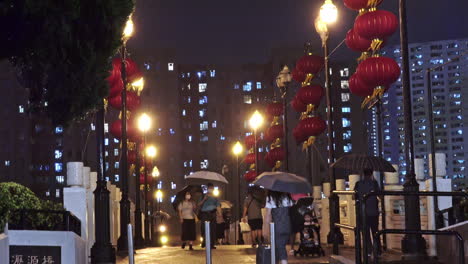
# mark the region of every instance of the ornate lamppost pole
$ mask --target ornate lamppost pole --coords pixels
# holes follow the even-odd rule
[[[150,245],[150,233],[149,229],[150,223],[150,218],[148,204],[148,179],[147,174],[146,151],[146,133],[150,130],[152,121],[150,117],[146,113],[142,113],[138,119],[138,129],[142,132],[143,136],[143,149],[141,150],[143,158],[144,178],[144,208],[145,212],[144,227],[144,232],[145,242],[144,240],[145,245]],[[140,170],[138,170],[138,181],[140,177]]]
[[[258,148],[257,131],[259,127],[263,124],[264,120],[263,116],[262,116],[258,110],[256,110],[250,119],[249,122],[250,127],[253,129],[254,133],[255,145],[254,143],[255,163],[255,172],[258,177],[259,173],[259,169],[258,167],[259,163],[258,152]]]
[[[288,134],[288,130],[287,113],[288,115],[287,106],[287,94],[288,86],[292,79],[290,70],[288,66],[284,65],[278,75],[276,81],[277,87],[279,88],[281,95],[283,107],[283,131],[284,137],[283,142],[285,154],[284,165],[284,171],[287,172],[289,171],[289,157]]]
[[[147,241],[152,245],[154,245],[159,242],[158,241],[156,235],[154,231],[154,223],[153,219],[154,205],[154,198],[150,198],[152,199],[149,202],[149,208],[148,212],[149,216],[148,215],[149,223],[149,232],[151,236],[151,239]],[[145,171],[144,169],[145,177],[145,182],[147,182],[148,176],[148,159],[152,160],[157,155],[157,151],[156,147],[150,145],[146,147],[145,152]],[[154,183],[152,184],[150,183],[149,193],[153,194],[154,190]],[[159,172],[158,175],[159,177]]]
[[[236,156],[236,178],[238,182],[238,192],[237,203],[239,207],[237,214],[238,212],[237,218],[239,222],[239,223],[236,227],[236,236],[238,236],[238,240],[236,238],[237,244],[242,245],[245,243],[244,242],[240,229],[240,222],[241,220],[243,207],[241,201],[241,186],[240,173],[239,160],[239,156],[243,151],[243,147],[242,145],[238,140],[234,145],[232,149],[233,154]]]
[[[333,112],[331,92],[330,67],[329,62],[329,49],[328,45],[329,39],[328,24],[334,23],[337,19],[337,9],[331,0],[326,0],[320,9],[320,14],[315,23],[315,27],[321,38],[324,54],[324,64],[325,86],[326,90],[327,118],[328,153],[329,164],[331,164],[335,161],[333,127]],[[332,193],[336,188],[335,170],[329,165],[328,174],[329,174],[330,186],[329,208],[330,212],[330,232],[328,235],[327,239],[329,243],[333,243],[333,254],[338,254],[338,244],[343,243],[344,239],[343,235],[340,230],[341,229],[335,227],[335,223],[339,223],[339,199],[337,195]]]

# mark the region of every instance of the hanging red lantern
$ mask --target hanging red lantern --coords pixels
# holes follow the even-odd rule
[[[244,180],[245,178],[246,182],[250,182],[249,183],[255,180],[257,176],[256,172],[254,171],[256,170],[251,170],[253,171],[248,171],[244,176]]]
[[[325,93],[323,87],[319,85],[315,84],[314,85],[310,85],[304,86],[300,88],[297,94],[299,100],[306,105],[310,105],[311,104],[315,106],[317,108],[320,103],[321,99],[324,95]]]
[[[352,50],[359,52],[365,52],[369,50],[371,45],[372,41],[366,38],[361,37],[360,35],[356,33],[356,31],[352,28],[347,32],[345,40],[346,45]]]
[[[349,8],[357,11],[368,8],[375,7],[381,4],[383,0],[344,0],[344,5]]]
[[[119,120],[114,121],[111,125],[110,129],[109,130],[110,132],[115,138],[120,139],[121,139],[122,135],[122,120],[119,119]],[[133,124],[134,123],[129,121],[128,120],[126,129],[127,131],[127,138],[133,141],[138,138],[137,137],[138,133]]]
[[[276,147],[278,148],[274,148],[269,151],[270,157],[274,162],[279,161],[280,161],[284,160],[285,156],[285,152],[283,148],[284,147]]]
[[[132,111],[136,110],[140,105],[141,103],[140,97],[134,92],[130,91],[127,91],[126,96],[127,110]],[[121,110],[122,108],[122,96],[121,94],[117,94],[116,96],[110,98],[109,100],[109,104],[116,109]]]
[[[361,62],[358,66],[356,71],[365,83],[372,87],[387,87],[396,81],[397,81],[400,75],[400,68],[395,60],[387,57],[371,57]]]
[[[361,97],[364,97],[371,96],[373,92],[373,87],[369,85],[362,80],[357,73],[355,73],[350,77],[349,82],[349,89],[351,93]]]
[[[245,158],[245,160],[244,160],[246,164],[254,164],[255,162],[255,153],[249,153]]]
[[[293,81],[294,80],[299,83],[303,83],[306,79],[306,73],[305,73],[301,71],[296,68],[295,67],[291,73]]]
[[[295,139],[297,144],[299,144],[306,140],[307,138],[304,134],[300,126],[300,122],[293,130],[293,135]]]
[[[137,63],[130,58],[126,58],[125,61],[125,67],[127,79],[128,83],[132,83],[143,77],[142,73],[141,72],[138,67]],[[121,71],[121,58],[114,58],[112,62],[113,66],[113,70],[118,72],[120,75]]]
[[[307,106],[300,100],[299,99],[297,95],[296,95],[291,102],[291,105],[294,110],[299,113],[305,112],[307,110]]]
[[[245,143],[247,149],[249,149],[255,146],[255,139],[254,135],[248,135],[250,136],[246,136],[245,139],[244,143]]]
[[[320,56],[316,55],[309,54],[303,56],[297,61],[296,68],[300,71],[305,73],[314,75],[319,72],[322,68],[324,63],[324,58]]]
[[[267,107],[266,111],[269,116],[273,117],[277,116],[281,116],[283,113],[283,107],[282,103],[278,102],[272,102],[267,105]]]
[[[137,158],[136,151],[129,150],[127,153],[127,160],[129,164],[136,164],[136,160]]]
[[[391,12],[384,10],[375,10],[361,15],[357,18],[354,25],[354,29],[358,35],[362,37],[373,41],[371,45],[372,50],[376,50],[380,49],[384,39],[389,36],[393,34],[396,30],[398,26],[398,20],[396,16]]]
[[[275,125],[268,128],[267,132],[269,141],[267,142],[271,142],[278,138],[283,138],[284,134],[283,125],[281,124],[277,124],[279,125]]]
[[[109,98],[116,96],[120,94],[122,94],[121,93],[123,89],[123,83],[122,79],[118,79],[115,83],[110,86],[109,94]]]
[[[300,129],[302,133],[305,137],[315,137],[319,135],[325,131],[326,127],[326,122],[318,116],[313,116],[315,117],[307,117],[300,121]]]

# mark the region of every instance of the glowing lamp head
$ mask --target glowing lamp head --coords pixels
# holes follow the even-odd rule
[[[256,110],[252,116],[249,121],[249,124],[252,129],[256,130],[263,124],[264,120],[263,116],[262,116],[258,110]]]
[[[161,199],[163,198],[163,194],[161,190],[157,190],[155,194],[156,199],[160,200]]]
[[[154,177],[158,177],[160,176],[160,172],[158,168],[155,166],[152,171],[151,176]]]
[[[147,147],[146,150],[146,155],[151,158],[152,158],[156,157],[157,153],[157,150],[155,146],[151,145]]]
[[[161,240],[160,238],[161,244],[163,244],[164,245],[168,243],[169,241],[168,237],[166,236],[161,236]]]
[[[337,21],[338,12],[337,7],[333,4],[332,0],[325,0],[324,4],[321,6],[320,11],[320,20],[321,20],[327,24],[331,24]]]
[[[213,192],[213,196],[217,197],[221,194],[220,193],[219,189],[214,189]]]
[[[140,93],[143,90],[144,86],[144,78],[142,77],[138,79],[131,84],[133,88],[138,92],[136,93]]]
[[[142,113],[138,119],[138,127],[140,131],[145,133],[148,132],[151,127],[152,121],[148,114],[144,113],[143,114]]]
[[[159,231],[162,233],[166,232],[167,231],[167,227],[164,225],[160,225],[159,227]]]
[[[243,151],[243,147],[242,145],[238,140],[234,145],[232,150],[234,154],[234,155],[239,156]]]
[[[134,25],[132,20],[130,16],[126,23],[123,33],[123,38],[124,40],[128,40],[133,34],[134,29]]]

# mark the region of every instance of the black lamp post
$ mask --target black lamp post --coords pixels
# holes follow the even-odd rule
[[[287,113],[288,115],[287,106],[287,94],[288,86],[292,79],[290,71],[288,67],[284,65],[281,70],[276,80],[277,87],[280,89],[283,107],[283,133],[284,135],[283,144],[285,152],[284,167],[284,171],[287,172],[289,171],[289,157],[288,134],[288,130]]]
[[[409,75],[409,58],[407,32],[406,0],[399,0],[399,8],[400,42],[402,58],[402,88],[403,98],[404,120],[404,132],[406,167],[406,180],[404,184],[404,192],[419,192],[419,185],[416,179],[414,164],[414,153],[413,130],[411,91]],[[426,256],[426,240],[419,234],[406,234],[402,241],[402,249],[405,259],[420,259]],[[405,196],[405,229],[417,231],[421,230],[420,213],[420,201],[418,196]]]
[[[144,240],[142,234],[142,216],[140,198],[141,191],[140,190],[140,176],[141,162],[139,153],[139,151],[140,153],[138,141],[135,145],[136,159],[135,170],[136,174],[135,181],[135,221],[135,246],[138,250],[144,247]]]
[[[97,159],[98,163],[97,170],[97,185],[94,192],[95,200],[95,242],[91,250],[91,263],[95,264],[102,263],[116,263],[115,249],[110,242],[110,215],[109,196],[110,192],[107,188],[107,182],[105,179],[105,158],[104,151],[105,153],[104,130],[104,104],[102,104],[96,115],[96,131],[97,153]]]
[[[238,182],[238,194],[237,201],[238,207],[239,205],[237,220],[238,218],[239,223],[236,227],[236,236],[238,236],[238,239],[236,240],[238,245],[243,245],[244,243],[243,237],[240,228],[240,223],[243,212],[242,213],[243,208],[241,200],[241,181],[240,176],[239,155],[243,152],[243,148],[240,142],[238,140],[233,147],[232,151],[236,157],[236,178]]]
[[[151,245],[150,240],[150,233],[149,229],[150,223],[150,217],[148,213],[149,212],[148,205],[148,177],[147,173],[146,150],[146,133],[150,130],[152,121],[150,117],[145,112],[138,117],[138,128],[142,134],[143,148],[140,152],[142,153],[143,160],[144,176],[144,208],[145,212],[144,229],[144,236],[145,238],[143,243],[147,246]],[[141,165],[138,171],[138,180],[139,178],[141,169]],[[137,160],[140,159],[138,155]]]

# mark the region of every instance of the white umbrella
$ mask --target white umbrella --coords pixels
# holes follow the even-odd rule
[[[190,175],[185,178],[188,185],[203,185],[209,183],[221,183],[228,184],[228,182],[225,177],[220,174],[214,172],[208,171],[198,171]]]

